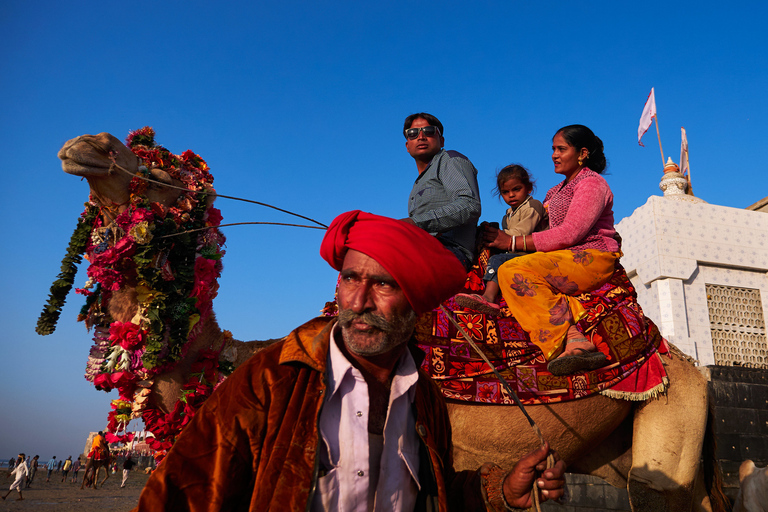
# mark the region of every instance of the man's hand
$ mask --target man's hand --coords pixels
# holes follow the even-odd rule
[[[511,237],[501,230],[485,222],[480,225],[483,229],[483,242],[485,247],[490,248],[495,248],[503,250],[508,250],[510,247]]]
[[[414,221],[410,218],[402,218],[401,221],[414,225],[416,225]]]
[[[555,500],[561,498],[565,491],[565,482],[564,478],[565,464],[553,450],[552,453],[556,462],[553,468],[546,470],[547,456],[550,452],[548,442],[540,447],[522,457],[507,476],[503,484],[504,497],[510,506],[518,508],[527,508],[533,505],[532,489],[534,480],[536,480],[540,493],[540,498],[542,502],[550,499]]]

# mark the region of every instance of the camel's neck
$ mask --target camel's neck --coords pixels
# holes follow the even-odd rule
[[[98,178],[94,177],[87,178],[90,188],[90,195],[92,200],[102,208],[109,212],[114,214],[113,218],[127,208],[130,200],[129,184],[131,180],[131,176],[125,175],[125,178],[114,179],[115,177]]]

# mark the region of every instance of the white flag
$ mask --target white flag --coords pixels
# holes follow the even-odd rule
[[[688,145],[686,131],[684,127],[681,127],[681,142],[680,165],[680,172],[684,175],[689,175],[689,168]]]
[[[642,136],[644,135],[652,123],[652,121],[656,116],[656,110],[654,88],[652,88],[644,107],[641,117],[638,132],[638,143],[642,146],[644,146],[641,141]]]

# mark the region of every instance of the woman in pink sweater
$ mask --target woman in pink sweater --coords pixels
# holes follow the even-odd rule
[[[558,130],[553,139],[552,156],[556,173],[564,175],[565,180],[548,191],[543,202],[549,216],[550,229],[529,235],[512,237],[501,231],[487,235],[486,245],[530,254],[511,260],[498,269],[499,284],[509,310],[529,334],[532,342],[539,346],[549,363],[548,370],[555,375],[566,375],[606,365],[606,356],[573,325],[587,313],[574,296],[601,287],[610,279],[621,252],[613,225],[613,195],[605,179],[600,174],[607,168],[602,141],[585,125],[570,125]]]

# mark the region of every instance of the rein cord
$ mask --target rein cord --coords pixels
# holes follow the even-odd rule
[[[203,193],[208,196],[216,198],[218,197],[246,202],[263,206],[307,220],[319,226],[310,226],[294,224],[262,222],[246,222],[240,223],[224,224],[217,227],[226,226],[252,224],[266,224],[287,226],[302,227],[317,229],[327,229],[328,226],[314,219],[262,202],[231,196],[203,191],[198,191],[178,186],[165,183],[137,174],[135,174],[116,163],[112,157],[112,166],[132,176],[157,185],[192,193]],[[210,228],[201,228],[205,230]]]
[[[492,370],[494,374],[499,380],[504,388],[526,418],[538,438],[541,445],[543,445],[545,441],[540,429],[534,420],[528,413],[514,390],[491,362],[485,354],[480,348],[471,338],[466,331],[456,320],[453,313],[441,303],[440,308],[473,349]],[[537,510],[540,511],[540,502],[537,483],[537,479],[534,479],[532,494],[532,500]],[[550,453],[547,457],[547,469],[551,469],[555,463],[553,455]],[[503,492],[503,481],[502,483],[502,494]]]

